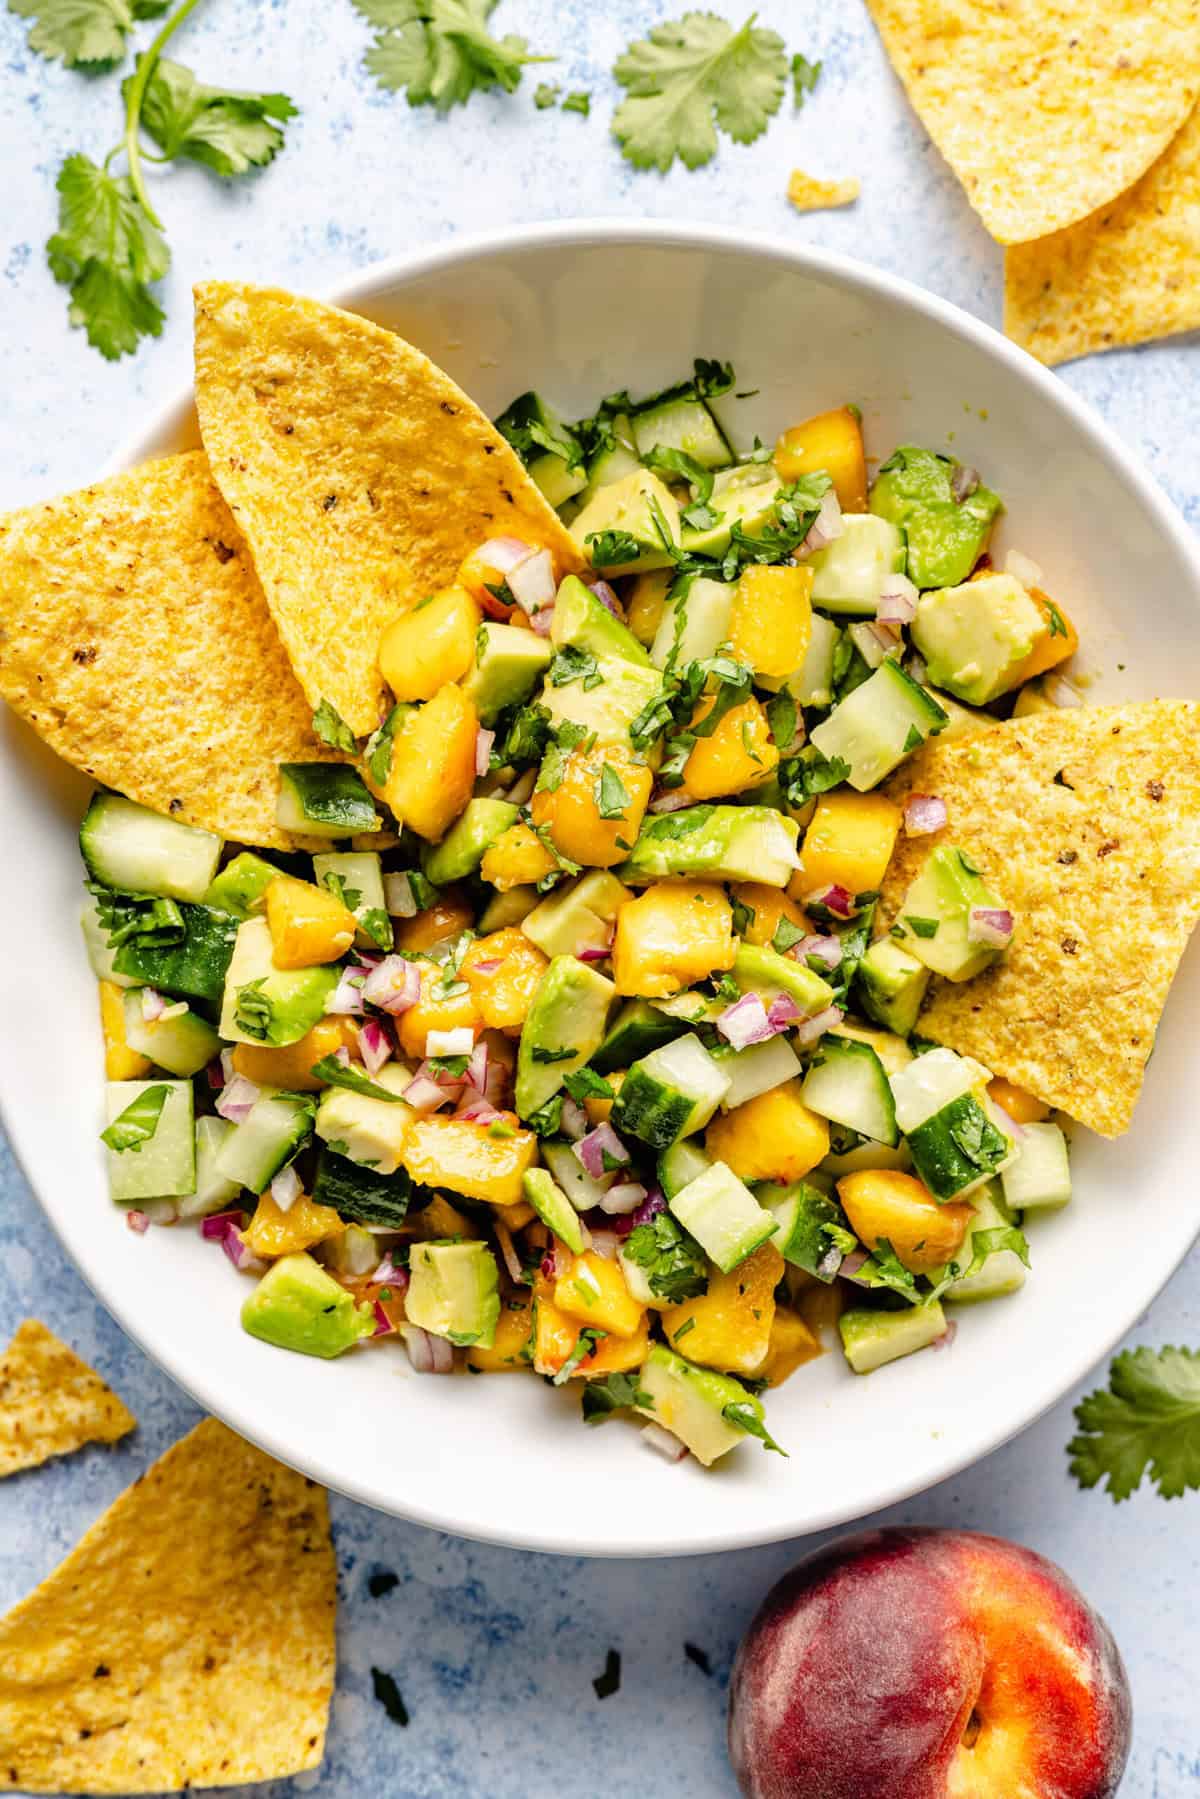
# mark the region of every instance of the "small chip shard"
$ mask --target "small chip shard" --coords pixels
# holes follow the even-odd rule
[[[800,212],[840,208],[853,204],[860,197],[861,183],[855,178],[826,181],[808,175],[799,169],[794,169],[789,179],[787,196],[792,205]]]

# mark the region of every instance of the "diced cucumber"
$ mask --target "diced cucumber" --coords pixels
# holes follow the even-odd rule
[[[875,1050],[865,1042],[827,1034],[822,1038],[803,1084],[802,1097],[812,1111],[887,1146],[894,1146],[898,1141],[895,1105],[887,1074]]]
[[[280,789],[276,809],[276,820],[281,830],[300,835],[339,838],[371,833],[379,829],[382,822],[361,776],[348,764],[330,762],[309,764],[279,764]]]
[[[918,1174],[939,1201],[967,1195],[1014,1159],[1015,1143],[985,1091],[990,1074],[979,1064],[940,1046],[920,1056],[891,1079],[897,1122],[906,1139]]]
[[[929,693],[892,660],[886,660],[863,683],[852,691],[813,732],[811,741],[827,760],[840,759],[849,766],[848,783],[859,792],[873,788],[903,760],[904,756],[938,732],[946,722],[946,714]]]
[[[265,1043],[278,1048],[300,1040],[324,1014],[325,1002],[338,983],[338,971],[331,965],[292,970],[277,969],[273,959],[271,934],[265,917],[250,917],[237,926],[232,919],[226,921],[237,936],[223,982],[220,1036],[227,1042]]]
[[[358,1277],[372,1273],[380,1263],[381,1257],[380,1247],[374,1234],[364,1227],[351,1223],[339,1234],[327,1239],[317,1247],[321,1263],[339,1274]]]
[[[709,1466],[744,1440],[748,1432],[736,1420],[739,1413],[763,1424],[762,1402],[736,1379],[697,1366],[657,1343],[637,1376],[637,1384],[647,1400],[635,1409],[677,1437],[704,1466]]]
[[[203,897],[204,904],[218,911],[225,911],[241,919],[262,910],[266,889],[281,873],[278,867],[250,851],[242,851],[232,858],[210,884]]]
[[[101,923],[97,898],[89,893],[84,904],[80,921],[89,963],[98,980],[105,980],[121,987],[130,987],[136,984],[133,977],[119,973],[115,968],[115,958],[117,951],[109,946],[109,929]]]
[[[898,1145],[890,1146],[865,1138],[855,1142],[851,1133],[853,1147],[828,1154],[819,1165],[822,1172],[838,1180],[844,1175],[865,1170],[888,1169],[907,1171],[912,1168],[912,1158],[907,1144],[902,1138]]]
[[[630,857],[620,868],[622,878],[639,885],[658,878],[698,876],[716,880],[751,881],[785,887],[800,863],[797,852],[798,825],[771,807],[750,804],[741,806],[701,804],[675,813],[649,817],[641,828]]]
[[[497,428],[512,446],[551,506],[558,507],[580,490],[585,484],[579,440],[557,410],[533,390],[518,396],[495,421]]]
[[[662,400],[634,413],[632,427],[639,456],[645,459],[655,448],[680,450],[707,469],[714,470],[725,468],[732,460],[732,452],[718,423],[702,399],[682,397]]]
[[[809,640],[804,659],[799,668],[783,682],[760,676],[757,684],[770,689],[786,689],[800,706],[824,709],[832,704],[836,650],[843,634],[841,629],[821,613],[813,612]]]
[[[602,1075],[628,1066],[634,1061],[682,1034],[683,1025],[645,1000],[631,999],[621,1008],[599,1049],[592,1059],[592,1067]]]
[[[615,1101],[611,1117],[614,1129],[632,1134],[657,1149],[666,1149],[673,1143],[704,1128],[729,1088],[729,1079],[695,1035],[690,1032],[633,1063]]]
[[[214,876],[223,842],[216,834],[180,823],[112,792],[94,793],[79,831],[80,848],[90,878],[104,885],[130,892],[159,895],[185,901],[200,901]]]
[[[1023,1126],[1018,1140],[1016,1158],[1001,1172],[1005,1201],[1012,1209],[1048,1211],[1060,1209],[1071,1200],[1072,1189],[1067,1140],[1058,1124],[1048,1121],[1030,1123]]]
[[[111,1081],[106,1084],[105,1106],[106,1126],[111,1124],[149,1089],[167,1089],[152,1136],[121,1152],[105,1145],[110,1195],[115,1202],[126,1203],[155,1198],[173,1198],[193,1194],[196,1184],[196,1163],[192,1085],[188,1080],[148,1080],[140,1081]]]
[[[239,928],[235,917],[200,905],[181,904],[184,926],[184,940],[168,945],[141,944],[135,937],[120,946],[114,954],[114,970],[140,985],[150,985],[171,996],[199,1002],[207,1010],[219,1007]]]
[[[722,1272],[729,1273],[779,1230],[779,1221],[759,1203],[752,1192],[725,1163],[714,1163],[669,1199],[670,1210]]]
[[[946,1333],[946,1318],[939,1302],[932,1302],[896,1311],[853,1310],[843,1313],[838,1323],[846,1359],[855,1373],[865,1375],[880,1367],[931,1345]]]
[[[293,1159],[312,1131],[314,1108],[311,1096],[264,1088],[244,1120],[236,1125],[219,1150],[215,1164],[217,1174],[258,1194],[264,1191],[276,1174]]]
[[[221,1039],[209,1023],[190,1010],[176,1015],[147,1020],[143,1010],[142,989],[130,989],[124,995],[124,1023],[126,1040],[130,1048],[149,1059],[155,1065],[177,1076],[190,1078],[220,1054]]]
[[[180,1199],[177,1209],[181,1218],[190,1218],[220,1211],[234,1205],[242,1191],[240,1183],[220,1173],[217,1164],[221,1152],[235,1127],[229,1120],[213,1115],[205,1115],[195,1120],[195,1188],[193,1193]]]
[[[524,1197],[537,1214],[542,1223],[576,1255],[584,1254],[584,1237],[578,1214],[565,1194],[545,1169],[535,1168],[527,1171],[523,1178]]]
[[[843,1022],[832,1028],[831,1035],[866,1044],[875,1052],[889,1078],[911,1064],[915,1057],[915,1053],[904,1037],[887,1030],[878,1030]]]
[[[944,1295],[947,1302],[962,1304],[1008,1295],[1020,1289],[1025,1283],[1026,1269],[1019,1255],[1013,1250],[998,1250],[989,1255],[977,1273],[954,1280]],[[995,1183],[991,1182],[972,1196],[975,1214],[956,1260],[960,1266],[968,1266],[972,1257],[975,1235],[980,1232],[1004,1227],[1013,1224],[1013,1214],[997,1202]]]
[[[778,1036],[738,1051],[726,1046],[719,1047],[713,1051],[713,1059],[729,1079],[729,1087],[721,1103],[721,1111],[729,1111],[799,1075],[801,1071],[800,1061],[785,1036]]]
[[[602,1042],[615,990],[612,982],[572,956],[555,956],[548,965],[534,994],[518,1046],[515,1098],[518,1115],[528,1119],[560,1091],[566,1078],[590,1060]]]
[[[860,962],[857,972],[858,989],[867,1014],[888,1029],[904,1038],[914,1029],[930,978],[930,971],[914,956],[891,939],[883,938],[870,945]]]
[[[548,451],[533,458],[528,465],[528,472],[550,506],[558,508],[577,495],[587,486],[587,476],[582,466],[572,467],[561,457]]]
[[[875,670],[888,658],[899,660],[903,654],[903,644],[898,642],[886,648],[874,630],[867,622],[857,621],[847,626],[847,634],[855,650],[869,669]]]
[[[584,1213],[598,1207],[612,1181],[611,1176],[597,1182],[584,1170],[570,1143],[559,1139],[543,1140],[541,1147],[542,1157],[557,1183],[578,1213]]]
[[[380,855],[376,852],[322,852],[313,856],[313,871],[316,884],[335,893],[354,914],[359,923],[356,942],[360,947],[387,950],[392,947],[393,937],[391,921],[387,910]]]
[[[383,1231],[399,1230],[404,1223],[411,1194],[411,1181],[402,1167],[385,1174],[336,1152],[327,1144],[323,1144],[318,1158],[313,1190],[313,1201],[335,1209],[344,1220]]]
[[[636,473],[641,466],[629,418],[623,413],[614,416],[610,422],[607,436],[587,464],[587,485],[582,496],[585,503],[594,498],[596,491]]]
[[[891,1078],[897,1125],[906,1135],[961,1096],[985,1090],[991,1077],[989,1071],[973,1059],[959,1056],[952,1050],[938,1046],[917,1057]]]
[[[887,576],[905,570],[906,556],[904,533],[890,521],[871,514],[842,514],[842,533],[825,548],[815,553],[808,561],[814,572],[812,604],[828,613],[874,618]]]
[[[837,1277],[844,1257],[856,1245],[854,1235],[838,1202],[805,1180],[782,1189],[775,1183],[762,1183],[754,1188],[755,1196],[778,1222],[778,1233],[772,1240],[786,1261],[820,1281],[830,1283]]]
[[[664,1196],[668,1201],[686,1186],[713,1165],[712,1159],[697,1142],[685,1138],[668,1147],[659,1157],[657,1166],[658,1180]]]
[[[736,586],[706,577],[696,577],[683,594],[667,602],[650,653],[654,665],[664,670],[669,662],[681,669],[692,661],[705,660],[715,655],[720,645],[728,641]]]
[[[479,797],[470,799],[463,811],[438,844],[426,847],[422,854],[423,871],[428,879],[440,887],[461,880],[477,871],[486,852],[520,817],[519,807],[505,800]]]

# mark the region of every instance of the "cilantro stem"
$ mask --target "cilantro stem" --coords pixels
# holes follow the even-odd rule
[[[147,88],[162,53],[170,39],[195,9],[201,0],[183,0],[176,12],[168,17],[143,55],[139,58],[126,103],[124,146],[127,158],[130,183],[139,202],[150,221],[157,228],[162,229],[162,223],[151,205],[142,176],[142,153],[139,135],[141,114]]]

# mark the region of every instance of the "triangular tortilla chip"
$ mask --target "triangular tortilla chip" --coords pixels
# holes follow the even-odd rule
[[[490,536],[513,535],[550,547],[563,570],[579,567],[579,552],[506,441],[469,398],[416,348],[360,316],[274,289],[209,282],[196,289],[196,395],[202,433],[214,474],[248,541],[282,641],[313,708],[326,698],[359,737],[380,722],[384,691],[376,660],[380,636],[386,622],[452,580],[464,555]]]
[[[901,839],[881,892],[880,923],[888,929],[929,849],[944,840],[963,850],[1016,917],[1010,948],[984,973],[960,985],[934,978],[916,1028],[921,1034],[968,1055],[1108,1138],[1128,1129],[1167,994],[1200,909],[1200,703],[1165,701],[1043,712],[926,747],[905,764],[886,790],[900,804],[910,791],[938,795],[948,806],[948,825],[938,834]]]
[[[953,169],[988,230],[1002,245],[1024,242],[1075,223],[1133,184],[1166,148],[1200,95],[1200,9],[1195,0],[867,0],[889,56],[930,136]]]
[[[325,1492],[208,1419],[169,1451],[100,1517],[62,1564],[0,1622],[0,1774],[5,1784],[26,1792],[125,1794],[238,1784],[285,1777],[321,1762],[335,1671],[336,1572]]]
[[[136,1427],[136,1419],[103,1380],[66,1345],[37,1320],[27,1319],[19,1327],[0,1359],[0,1477],[39,1465],[50,1458],[71,1453],[89,1442],[114,1443]]]
[[[149,463],[74,494],[0,518],[0,694],[60,755],[96,780],[162,813],[251,845],[289,847],[294,843],[275,823],[279,762],[327,759],[330,753],[311,733],[311,713],[288,665],[242,539],[212,479],[202,451]]]
[[[1005,263],[1005,332],[1048,365],[1093,352],[1126,346],[1200,328],[1200,107],[1196,107],[1168,149],[1134,187],[1078,225],[1008,252]]]

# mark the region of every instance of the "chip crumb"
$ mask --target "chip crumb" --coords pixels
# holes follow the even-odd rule
[[[860,197],[861,183],[855,178],[826,181],[808,175],[796,168],[790,176],[787,191],[787,199],[800,212],[839,208],[853,204]]]
[[[112,1444],[136,1428],[136,1419],[121,1400],[89,1366],[36,1319],[27,1319],[19,1326],[0,1361],[0,1477],[39,1465],[53,1457],[68,1454],[91,1442]]]

